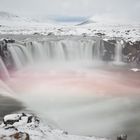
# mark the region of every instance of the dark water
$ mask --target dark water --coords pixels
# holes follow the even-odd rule
[[[20,110],[24,108],[21,102],[17,101],[17,100],[10,97],[0,95],[0,121],[2,121],[2,118],[6,115]]]

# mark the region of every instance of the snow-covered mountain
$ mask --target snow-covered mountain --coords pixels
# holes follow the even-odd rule
[[[76,25],[79,25],[77,26],[82,25],[84,25],[93,24],[97,22],[91,19],[88,19],[84,21]]]
[[[41,24],[50,25],[55,24],[51,21],[46,19],[45,20],[41,20],[43,19],[37,17],[37,18],[22,17],[14,14],[2,11],[0,11],[0,25],[11,27],[27,26],[27,25],[31,27],[32,25],[32,27],[37,25],[37,26]]]
[[[62,25],[58,22],[54,22],[46,18],[45,19],[45,20],[40,17],[36,17],[36,19],[35,20],[31,18],[25,18],[12,14],[5,12],[0,12],[0,33],[3,34],[33,34],[37,33],[46,35],[50,34],[57,35],[76,35],[93,36],[97,36],[101,35],[102,36],[111,38],[114,37],[120,37],[126,40],[132,40],[130,41],[140,40],[140,24],[129,23],[119,23],[110,18],[105,18],[107,19],[96,17],[92,17],[86,20],[75,26],[76,25]]]
[[[2,11],[0,11],[0,22],[5,21],[10,21],[8,22],[15,21],[26,22],[30,22],[34,20],[28,18],[24,18],[14,14]]]
[[[6,12],[0,11],[0,33],[5,34],[29,34],[41,32],[44,32],[44,30],[52,28],[54,28],[55,25],[56,27],[56,23],[55,23],[52,21],[45,19],[47,20],[43,21],[39,18],[38,17],[36,18],[31,18],[23,17],[13,14]]]
[[[0,11],[0,19],[9,19],[18,18],[18,16],[13,14],[7,13],[9,12]]]

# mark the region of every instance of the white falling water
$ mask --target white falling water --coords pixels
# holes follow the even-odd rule
[[[21,69],[24,65],[29,64],[30,64],[42,61],[44,62],[48,62],[53,61],[58,62],[85,62],[86,60],[86,63],[90,62],[91,64],[94,60],[94,62],[99,61],[102,59],[102,50],[103,46],[101,39],[96,39],[96,41],[92,39],[61,39],[55,40],[47,39],[49,40],[44,40],[27,42],[25,46],[17,43],[18,44],[12,44],[8,46],[8,49],[11,54],[11,57],[13,61],[16,68],[17,69]],[[118,41],[117,45],[116,46],[115,59],[115,63],[119,63],[122,62],[122,48],[123,42]]]
[[[0,71],[1,77],[5,79],[5,78],[8,79],[9,79],[9,74],[7,69],[0,56]]]
[[[18,53],[16,49],[20,50],[16,47],[11,45],[11,46],[8,47],[9,52],[10,51],[14,64],[17,69],[20,69],[22,66],[22,61],[20,59],[21,56],[19,56],[20,54],[18,56]]]
[[[94,52],[93,56],[94,60],[99,61],[101,60],[101,47],[102,43],[100,39],[97,39],[96,44],[95,42],[94,47],[93,54]]]
[[[122,40],[121,41],[117,41],[116,47],[115,50],[115,60],[114,58],[115,64],[121,64],[122,62],[122,52],[123,46],[124,44]]]
[[[34,47],[31,49],[35,51],[30,52],[33,53],[34,59],[39,61],[40,60],[44,60],[46,55],[45,47],[44,49],[43,46],[40,42],[33,41],[32,44],[32,46],[30,47]]]
[[[52,60],[57,61],[77,61],[88,60],[92,60],[94,55],[93,52],[95,46],[95,41],[89,40],[91,41],[85,41],[77,40],[79,41],[71,40],[60,40],[58,41],[46,41],[38,42],[34,41],[31,43],[27,43],[27,48],[30,52],[30,53],[33,57],[35,60],[48,61]]]
[[[33,62],[32,56],[31,55],[25,46],[18,44],[19,45],[15,45],[20,48],[24,54],[28,62],[31,63]]]

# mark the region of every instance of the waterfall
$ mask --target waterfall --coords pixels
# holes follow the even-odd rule
[[[42,61],[75,61],[92,60],[93,58],[93,51],[95,46],[95,41],[91,40],[85,40],[87,41],[79,40],[71,40],[67,39],[65,40],[61,40],[55,41],[57,40],[39,41],[41,42],[34,41],[31,43],[27,43],[26,46],[32,56],[35,60]]]
[[[101,39],[97,39],[96,43],[94,45],[93,56],[94,60],[99,61],[101,60],[101,51],[102,43]]]
[[[13,46],[12,45],[8,47],[8,49],[11,54],[11,57],[12,57],[14,64],[17,69],[20,69],[22,67],[22,62],[21,62],[20,58],[21,57],[20,54],[18,55],[18,51],[20,51],[17,47]],[[18,49],[18,50],[17,49]],[[20,53],[20,52],[19,52]]]
[[[3,61],[0,56],[0,74],[2,79],[9,79],[9,73],[4,63],[3,62]]]
[[[24,43],[25,44],[17,42],[13,44],[8,44],[8,51],[9,51],[11,55],[11,59],[16,69],[21,69],[24,65],[28,64],[32,64],[38,62],[53,62],[51,61],[58,62],[65,62],[63,63],[72,62],[81,62],[86,64],[90,63],[91,64],[96,61],[98,62],[102,60],[103,58],[104,45],[102,40],[98,38],[71,38],[57,38],[51,39],[53,38],[46,38],[48,39],[33,40],[29,40]],[[117,41],[115,52],[114,60],[116,64],[118,64],[122,62],[122,53],[123,41]]]
[[[25,46],[18,44],[13,44],[15,45],[10,45],[9,44],[8,49],[10,53],[16,69],[20,69],[21,68],[26,64],[30,63],[31,64],[33,60],[32,61],[32,57],[30,53],[31,52],[28,52],[27,48]]]
[[[17,44],[19,45],[15,45],[21,49],[25,56],[25,57],[29,63],[33,63],[33,60],[31,54],[24,45],[23,45]]]
[[[122,64],[122,51],[124,43],[122,40],[121,41],[117,41],[117,43],[115,49],[115,55],[114,60],[115,64]]]
[[[31,52],[35,60],[39,61],[40,60],[44,60],[46,57],[46,53],[45,49],[41,43],[39,42],[33,41],[31,47],[33,47],[32,50],[34,51]]]

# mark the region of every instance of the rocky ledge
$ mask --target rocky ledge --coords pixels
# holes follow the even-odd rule
[[[5,116],[1,125],[0,126],[0,140],[108,140],[104,138],[88,137],[72,135],[69,135],[68,132],[67,132],[60,130],[51,128],[49,125],[44,125],[44,124],[39,118],[34,115],[30,114],[20,113],[22,114],[13,114]],[[124,139],[120,139],[118,140],[122,140]]]

